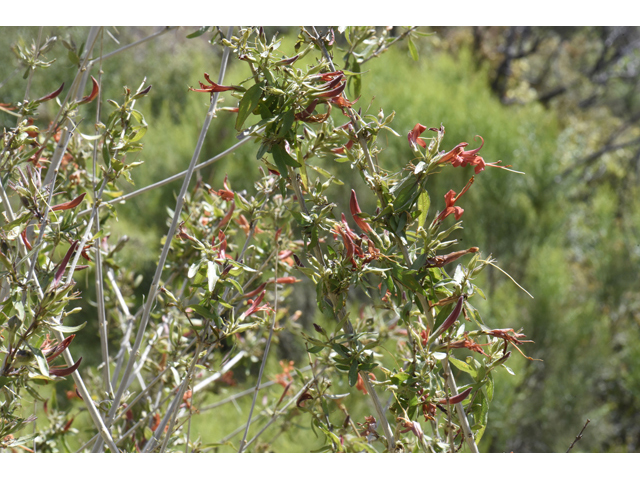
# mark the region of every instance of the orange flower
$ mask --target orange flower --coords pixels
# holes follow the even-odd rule
[[[358,214],[362,213],[359,206],[355,192],[352,188],[351,192],[350,205],[350,210],[353,218],[356,223],[361,230],[369,234],[372,230],[368,223],[365,220],[358,216]]]
[[[293,379],[291,373],[294,369],[294,361],[290,361],[286,365],[284,360],[280,360],[279,363],[282,369],[282,373],[277,374],[274,381],[282,386],[286,388]]]
[[[225,175],[225,178],[223,182],[224,189],[216,190],[211,189],[209,192],[212,194],[220,196],[223,199],[227,201],[235,199],[234,198],[234,192],[229,188],[228,183],[228,175]]]
[[[464,335],[465,339],[454,342],[450,342],[448,345],[449,348],[466,348],[472,351],[474,351],[483,355],[489,357],[483,350],[481,347],[489,345],[490,344],[478,344],[474,341],[468,337],[466,331]]]
[[[247,301],[251,305],[249,309],[241,315],[240,320],[243,320],[253,314],[259,311],[265,311],[269,312],[274,310],[266,303],[260,307],[260,304],[264,298],[265,292],[263,291],[255,301],[250,299]]]
[[[207,93],[222,92],[230,90],[238,90],[238,88],[234,86],[227,86],[219,85],[212,81],[207,73],[204,73],[204,77],[210,85],[206,85],[199,81],[201,88],[199,89],[195,89],[191,87],[188,90],[196,92]]]
[[[418,137],[428,128],[418,123],[414,127],[408,134],[408,140],[412,148],[417,148],[416,144],[422,147],[426,149],[426,142],[422,139]]]
[[[358,379],[356,384],[356,388],[361,391],[364,395],[368,395],[368,391],[366,389],[363,379],[359,371],[358,375]],[[375,381],[377,380],[374,374],[370,372],[369,371],[368,375],[371,380]]]
[[[439,223],[443,221],[446,217],[453,213],[456,220],[459,220],[464,211],[464,209],[458,206],[455,206],[456,201],[466,192],[474,181],[474,177],[472,177],[462,191],[457,196],[455,191],[451,190],[444,195],[446,206],[444,210],[436,217],[435,221]]]
[[[480,147],[465,152],[464,149],[469,144],[465,142],[460,143],[450,151],[443,155],[438,162],[438,164],[442,164],[450,162],[454,167],[473,165],[475,166],[475,173],[478,174],[485,169],[486,166],[490,166],[498,168],[507,168],[499,165],[500,161],[492,163],[486,163],[482,157],[477,154],[484,144],[484,139],[479,135],[475,137],[480,139],[482,143]]]

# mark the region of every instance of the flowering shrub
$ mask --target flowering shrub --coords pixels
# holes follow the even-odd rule
[[[206,414],[198,409],[198,394],[218,381],[234,387],[233,365],[259,363],[251,409],[234,449],[251,450],[265,427],[249,437],[259,390],[268,384],[281,384],[285,391],[269,405],[268,426],[294,411],[307,415],[314,431],[324,434],[323,451],[478,451],[494,394],[493,371],[505,366],[513,348],[527,341],[522,333],[488,327],[471,301],[484,295],[473,281],[493,259],[481,257],[479,245],[447,253],[458,241],[452,235],[462,227],[462,196],[476,180],[473,175],[457,195],[453,188],[444,194],[445,209],[434,212],[427,180],[444,168],[473,166],[477,176],[488,166],[509,169],[486,161],[462,142],[448,153],[441,150],[445,127],[427,128],[419,123],[408,133],[407,164],[399,172],[388,172],[376,137],[384,130],[390,131],[394,115],[369,115],[354,109],[360,94],[361,66],[395,43],[418,34],[413,27],[392,38],[391,31],[352,27],[337,31],[345,38],[339,55],[334,31],[300,30],[294,52],[282,55],[279,38],[268,39],[261,28],[245,28],[234,33],[215,30],[213,39],[224,47],[223,68],[217,84],[204,72],[206,83],[191,89],[193,95],[210,94],[210,107],[175,206],[151,287],[138,313],[132,313],[122,290],[132,291],[133,277],[116,258],[126,239],[114,244],[104,232],[124,197],[107,202],[105,194],[118,191],[137,164],[127,156],[140,150],[148,126],[136,103],[143,102],[151,87],[125,88],[122,104],[108,99],[108,113],[98,108],[93,133],[79,133],[78,120],[94,102],[102,102],[99,79],[91,78],[91,93],[83,95],[86,73],[99,29],[92,29],[77,74],[52,125],[39,125],[36,107],[61,95],[64,86],[34,101],[5,106],[16,112],[18,125],[2,135],[2,201],[4,209],[0,329],[2,337],[0,448],[56,449],[51,439],[73,434],[73,417],[50,408],[39,386],[70,375],[95,427],[95,436],[85,438],[80,451],[159,451],[204,449],[190,435],[191,417]],[[199,181],[189,188],[200,154],[221,93],[237,99],[237,107],[228,108],[241,142],[256,142],[255,190],[238,192],[226,178],[221,188]],[[80,292],[72,274],[83,267],[95,272],[103,364],[98,375],[72,356],[73,342],[82,341],[82,326],[64,325]],[[267,382],[264,374],[271,345],[282,330],[297,336],[307,345],[308,369],[281,362],[282,372]],[[309,332],[298,323],[301,312],[289,313],[287,300],[303,277],[315,286],[318,321]],[[325,168],[331,159],[361,172],[362,185],[351,189],[348,212],[339,211],[333,186],[343,183]],[[20,400],[26,393],[42,404],[52,426],[27,436],[24,427],[35,418],[20,416]],[[247,66],[247,79],[239,85],[223,86],[224,67],[231,53]],[[342,400],[348,394],[373,408],[357,425]],[[357,193],[375,198],[376,211],[361,211]],[[42,49],[37,45],[29,54],[35,69]],[[354,290],[370,300],[353,302]],[[65,365],[53,362],[62,355]]]

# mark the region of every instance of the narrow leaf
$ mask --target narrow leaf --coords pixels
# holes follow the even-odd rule
[[[356,385],[358,378],[358,363],[354,361],[351,365],[350,367],[348,376],[349,384],[352,387]]]
[[[240,131],[245,121],[257,106],[262,96],[262,83],[257,83],[247,90],[239,103],[238,109],[238,114],[235,126],[236,130]]]

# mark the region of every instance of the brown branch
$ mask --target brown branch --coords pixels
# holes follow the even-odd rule
[[[587,426],[590,422],[590,419],[587,419],[582,429],[570,446],[567,451],[566,453],[569,453],[577,442],[581,439],[585,430]]]

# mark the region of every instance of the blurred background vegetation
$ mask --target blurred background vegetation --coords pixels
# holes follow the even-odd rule
[[[415,41],[419,59],[415,62],[406,43],[363,65],[362,94],[358,106],[372,114],[397,112],[392,126],[400,135],[379,139],[385,150],[379,160],[382,167],[396,171],[411,158],[405,134],[418,122],[431,127],[446,126],[445,149],[464,141],[477,147],[480,134],[486,142],[481,154],[488,163],[499,160],[527,174],[522,176],[491,168],[479,175],[463,201],[465,211],[462,243],[497,257],[500,266],[536,297],[532,300],[494,269],[485,272],[480,285],[490,299],[477,305],[493,326],[520,328],[536,343],[526,345],[526,354],[543,362],[513,356],[514,377],[503,371],[496,381],[496,397],[489,415],[489,426],[480,446],[483,451],[565,452],[588,418],[592,421],[574,451],[640,452],[640,261],[640,199],[638,188],[640,169],[640,29],[636,27],[468,27],[422,28],[434,35]],[[209,45],[210,35],[187,40],[193,29],[180,28],[103,62],[103,98],[120,99],[124,84],[134,89],[146,78],[154,89],[139,107],[150,126],[139,159],[145,162],[132,176],[139,188],[187,168],[207,106],[208,96],[189,92],[207,71],[217,78],[220,50]],[[122,253],[122,262],[143,279],[135,293],[139,303],[148,290],[168,216],[166,209],[173,205],[178,183],[131,200],[121,208],[110,233],[115,240],[126,233],[131,239]],[[88,29],[45,27],[43,35],[58,38],[47,58],[58,60],[33,78],[32,93],[38,97],[69,81],[76,67],[68,47],[80,47]],[[0,28],[0,103],[17,103],[24,93],[23,67],[12,50],[22,40],[27,46],[37,38],[39,28]],[[250,143],[201,173],[202,180],[219,189],[226,173],[234,190],[251,189],[259,164],[255,159],[255,146]],[[235,143],[234,114],[220,111],[205,143],[204,158],[209,158]],[[463,188],[469,172],[447,169],[431,183],[430,193],[436,209],[442,209],[444,192]],[[109,30],[113,38],[105,38],[105,53],[148,35],[159,29],[129,27]],[[85,358],[99,362],[97,328],[91,321],[76,346]],[[333,171],[344,183],[340,197],[346,201],[356,171],[325,157],[323,167]],[[306,364],[303,345],[280,341],[279,358]],[[300,322],[307,327],[314,321],[315,304],[302,289],[293,306],[305,312]],[[243,68],[232,60],[225,84],[239,83],[247,76]],[[297,28],[269,28],[286,36],[282,51],[290,56]],[[276,450],[299,450],[301,439],[286,437]],[[0,110],[0,127],[13,127],[15,118]],[[85,296],[82,316],[92,318],[92,299]],[[55,110],[42,112],[40,125],[46,125]],[[234,428],[231,424],[214,427],[222,436]],[[282,369],[273,359],[270,379]],[[210,425],[200,424],[195,428],[204,436]],[[339,66],[341,56],[338,44],[333,51]],[[375,208],[361,201],[363,211]],[[92,134],[91,124],[79,129]],[[231,414],[242,404],[228,407]],[[235,372],[240,384],[243,372]]]

